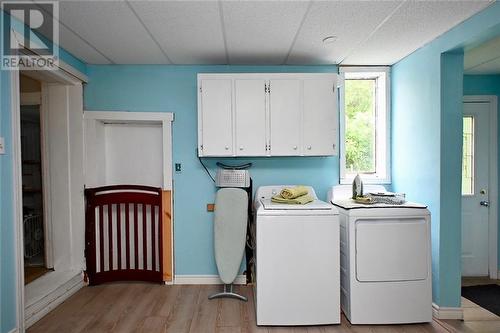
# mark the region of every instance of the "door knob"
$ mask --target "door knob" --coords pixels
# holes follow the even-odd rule
[[[480,205],[487,207],[489,207],[489,201],[480,201]]]

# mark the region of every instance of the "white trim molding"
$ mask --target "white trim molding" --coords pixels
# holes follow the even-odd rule
[[[19,332],[24,332],[24,255],[24,244],[23,237],[22,188],[21,149],[21,132],[20,109],[20,84],[19,71],[13,70],[11,74],[11,94],[10,98],[11,106],[12,145],[13,167],[13,196],[13,212],[15,228],[15,251],[14,255],[16,266],[16,287],[17,291],[16,295],[17,315],[17,328]]]
[[[463,102],[469,102],[489,103],[490,105],[489,120],[490,128],[489,169],[489,194],[488,198],[490,202],[489,211],[489,228],[488,232],[489,236],[488,242],[489,254],[489,277],[492,279],[497,279],[500,275],[498,264],[498,201],[499,197],[497,183],[498,185],[498,144],[497,140],[498,134],[497,122],[498,116],[498,100],[496,95],[468,95],[463,97]]]
[[[70,297],[84,286],[83,276],[82,272],[75,272],[76,274],[66,282],[58,286],[53,290],[47,294],[30,304],[27,304],[25,311],[25,328],[28,328],[43,317],[52,310]],[[58,274],[54,272],[53,274]]]
[[[375,126],[377,129],[375,137],[375,172],[371,174],[367,173],[360,173],[365,184],[391,184],[391,102],[391,70],[390,66],[339,66],[339,112],[340,120],[339,124],[340,152],[339,157],[340,163],[339,184],[351,184],[356,175],[346,169],[346,158],[345,135],[346,128],[345,117],[346,113],[345,106],[345,79],[372,79],[376,80]]]
[[[438,305],[434,303],[432,303],[432,307],[433,317],[437,319],[445,319],[462,320],[463,318],[463,309],[460,307],[441,307]]]
[[[175,275],[174,284],[185,285],[214,285],[223,284],[218,275]],[[236,277],[233,284],[238,285],[246,285],[246,275],[242,274]]]

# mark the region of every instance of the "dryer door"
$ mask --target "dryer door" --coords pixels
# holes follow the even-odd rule
[[[424,218],[413,218],[391,219],[386,218],[382,219],[360,219],[356,221],[356,279],[361,282],[422,280],[427,278],[429,273],[429,229],[428,224]]]

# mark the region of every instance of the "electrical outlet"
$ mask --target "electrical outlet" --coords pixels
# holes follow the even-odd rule
[[[215,209],[215,204],[211,203],[207,204],[207,211],[209,212],[213,212]]]
[[[182,168],[181,163],[175,163],[175,172],[179,173],[182,172]]]
[[[0,154],[5,154],[5,141],[4,137],[0,137]]]

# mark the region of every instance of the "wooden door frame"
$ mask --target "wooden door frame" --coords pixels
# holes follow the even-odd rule
[[[488,252],[488,257],[489,277],[492,279],[497,279],[499,275],[498,262],[498,175],[498,127],[497,123],[498,117],[498,98],[494,95],[467,95],[463,97],[463,103],[489,103],[490,107],[489,114],[489,119],[490,133],[489,140],[490,144],[489,153],[489,197],[490,204],[488,214],[489,227]]]

